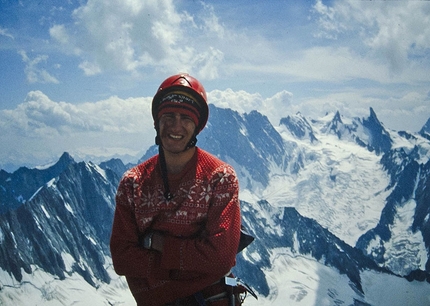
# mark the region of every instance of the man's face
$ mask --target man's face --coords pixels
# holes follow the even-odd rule
[[[188,116],[177,112],[171,113],[166,113],[161,116],[159,120],[159,132],[161,140],[164,150],[165,150],[171,153],[179,153],[184,151],[186,146],[192,137],[194,133],[196,126],[192,119]]]

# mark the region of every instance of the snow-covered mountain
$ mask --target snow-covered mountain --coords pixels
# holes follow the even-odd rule
[[[430,262],[429,258],[430,236],[430,120],[419,133],[398,132],[386,129],[372,109],[368,118],[345,118],[338,112],[313,120],[299,114],[286,116],[274,127],[266,117],[255,111],[245,115],[210,105],[210,121],[199,137],[198,145],[232,164],[240,178],[243,223],[257,239],[239,255],[235,273],[253,287],[260,297],[258,301],[248,296],[245,305],[430,305]],[[12,173],[0,170],[0,305],[88,305],[90,300],[92,305],[133,305],[133,300],[122,277],[116,276],[112,269],[108,245],[114,207],[114,197],[119,178],[127,168],[121,160],[115,159],[96,165],[90,162],[76,162],[66,152],[56,164],[44,169],[21,168]],[[157,153],[155,145],[141,159]]]

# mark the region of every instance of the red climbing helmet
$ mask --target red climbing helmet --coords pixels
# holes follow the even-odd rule
[[[152,101],[152,115],[155,123],[159,120],[159,111],[167,106],[172,107],[180,107],[181,109],[186,108],[196,114],[198,122],[196,126],[196,135],[204,128],[207,122],[209,110],[208,108],[206,91],[201,83],[195,78],[186,73],[178,74],[169,77],[161,83]],[[181,96],[186,98],[177,98]]]

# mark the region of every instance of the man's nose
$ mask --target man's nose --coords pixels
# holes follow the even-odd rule
[[[181,119],[182,119],[180,114],[176,114],[173,119],[172,124],[173,127],[177,127],[181,126]]]

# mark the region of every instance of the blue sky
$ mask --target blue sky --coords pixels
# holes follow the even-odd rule
[[[275,126],[280,118],[299,112],[314,119],[338,110],[345,116],[365,117],[372,106],[386,127],[398,130],[418,131],[430,117],[430,1],[359,1],[355,0],[329,1],[250,1],[88,0],[14,1],[0,0],[0,130],[0,168],[12,169],[14,165],[35,165],[54,160],[65,150],[78,158],[102,158],[116,155],[140,155],[153,141],[152,121],[149,111],[150,100],[160,82],[170,74],[186,71],[200,79],[209,93],[210,103],[244,112],[256,109],[267,115]]]

